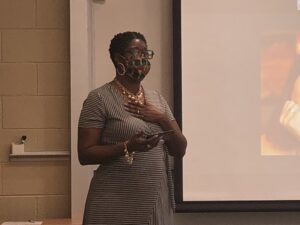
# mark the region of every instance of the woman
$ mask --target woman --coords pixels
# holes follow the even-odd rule
[[[90,92],[84,103],[80,117],[78,133],[78,152],[79,160],[82,165],[93,164],[100,164],[93,177],[86,202],[83,224],[113,225],[117,224],[140,225],[146,224],[173,225],[173,218],[174,202],[171,171],[170,156],[174,156],[180,158],[184,156],[187,143],[176,122],[164,98],[157,92],[144,89],[141,82],[150,70],[150,60],[154,55],[153,51],[147,49],[147,42],[142,34],[135,32],[126,32],[115,35],[110,44],[110,56],[116,70],[116,75],[114,80]],[[168,135],[161,136],[156,133],[172,130]]]

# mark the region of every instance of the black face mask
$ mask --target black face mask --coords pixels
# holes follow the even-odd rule
[[[143,58],[141,59],[134,59],[127,61],[127,75],[132,79],[136,81],[142,81],[148,73],[150,69],[151,65],[149,61],[149,60]]]

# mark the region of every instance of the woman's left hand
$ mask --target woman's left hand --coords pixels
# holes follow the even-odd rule
[[[133,114],[134,114],[134,116],[146,121],[151,122],[158,123],[161,119],[165,117],[165,116],[166,115],[153,105],[149,103],[142,104],[131,101],[128,101],[127,104],[124,104],[125,108],[125,110]]]

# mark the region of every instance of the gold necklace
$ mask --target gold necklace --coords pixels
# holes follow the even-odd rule
[[[121,91],[124,96],[128,99],[135,102],[135,103],[139,103],[139,104],[143,105],[145,101],[143,90],[143,87],[140,85],[139,89],[136,95],[131,92],[123,85],[116,79],[114,79],[114,82],[116,85]]]

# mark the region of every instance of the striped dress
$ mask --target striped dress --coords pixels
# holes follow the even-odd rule
[[[174,198],[172,176],[173,159],[168,153],[162,139],[157,146],[147,152],[137,152],[134,156],[133,164],[129,165],[123,156],[116,160],[101,164],[94,172],[86,201],[83,225],[173,225]],[[90,92],[87,98],[84,102],[79,121],[79,127],[88,128],[98,128],[102,129],[101,142],[102,145],[119,143],[127,140],[138,132],[143,131],[147,134],[163,131],[158,124],[147,122],[135,117],[128,112],[124,110],[124,98],[121,92],[111,83],[108,83]],[[165,100],[158,92],[154,91],[144,90],[146,102],[153,104],[170,118],[168,119],[175,120]]]

